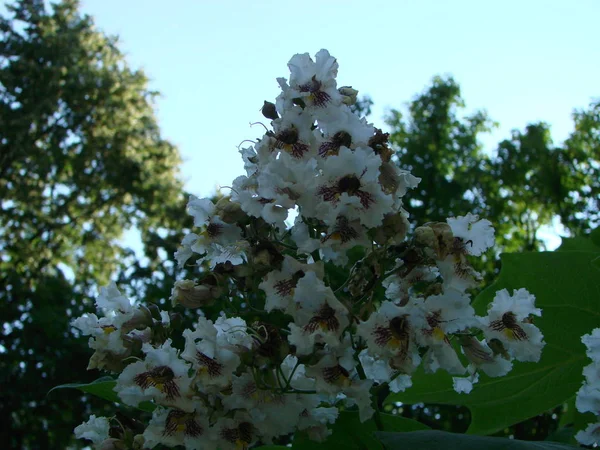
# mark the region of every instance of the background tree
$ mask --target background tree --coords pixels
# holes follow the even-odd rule
[[[55,385],[77,381],[91,381],[100,375],[84,370],[90,355],[86,339],[74,339],[70,329],[71,318],[91,309],[96,286],[106,284],[124,261],[132,267],[138,265],[151,272],[156,268],[157,251],[147,253],[142,261],[120,242],[124,230],[136,225],[153,250],[152,238],[159,234],[173,242],[178,231],[164,231],[177,220],[170,230],[180,230],[185,202],[176,172],[180,161],[176,148],[162,137],[152,110],[155,93],[149,91],[144,73],[129,69],[117,47],[117,41],[95,30],[91,18],[79,15],[77,1],[65,0],[47,9],[43,0],[20,0],[8,6],[8,14],[0,19],[0,250],[0,315],[2,319],[0,371],[0,416],[2,441],[8,448],[64,448],[72,439],[72,428],[86,418],[87,403],[77,401],[77,392],[45,394]],[[128,267],[128,277],[140,276]],[[172,255],[159,255],[162,260]]]
[[[549,125],[542,123],[533,123],[526,126],[524,131],[514,130],[510,139],[500,142],[494,152],[484,152],[480,138],[495,126],[484,110],[465,115],[465,106],[458,83],[451,77],[437,77],[432,80],[431,85],[409,103],[407,115],[393,108],[386,120],[391,129],[390,140],[395,150],[398,163],[423,179],[410,199],[409,209],[412,223],[419,224],[430,221],[436,221],[469,211],[487,218],[494,223],[500,247],[505,251],[526,251],[543,249],[543,243],[536,234],[543,225],[551,225],[554,218],[560,218],[562,224],[571,234],[588,233],[599,220],[598,214],[600,167],[600,103],[592,103],[589,110],[575,111],[573,115],[575,125],[574,130],[563,145],[555,146],[551,140]]]

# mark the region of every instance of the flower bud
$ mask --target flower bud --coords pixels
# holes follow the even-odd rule
[[[416,244],[428,248],[436,248],[436,238],[434,233],[431,227],[425,225],[417,227],[414,231],[414,240]]]
[[[384,217],[382,224],[375,231],[373,238],[378,244],[383,245],[389,242],[391,245],[399,245],[404,239],[409,228],[409,223],[406,215],[401,212],[394,214],[389,214]]]
[[[505,348],[503,343],[499,340],[494,338],[488,341],[488,345],[495,355],[499,355],[503,357],[505,359],[510,360],[510,356]]]
[[[135,310],[132,318],[123,324],[122,329],[123,332],[126,333],[134,329],[142,330],[152,325],[153,321],[152,314],[148,308],[143,305],[141,305]]]
[[[461,336],[459,341],[465,355],[469,361],[476,365],[492,362],[493,361],[493,357],[492,353],[481,344],[475,337],[471,336]]]
[[[175,284],[172,290],[171,299],[172,305],[175,306],[179,304],[187,308],[193,309],[212,305],[216,299],[221,295],[221,290],[218,286],[202,285],[196,285],[196,282],[192,280],[180,280],[175,282]]]
[[[126,345],[127,352],[117,355],[111,352],[96,350],[89,360],[87,370],[96,369],[100,369],[118,373],[122,371],[129,363],[122,360],[132,355],[132,350]]]
[[[263,116],[269,119],[274,120],[278,119],[279,117],[276,109],[275,104],[272,103],[267,101],[264,101],[263,107],[261,109]]]
[[[451,227],[445,222],[434,222],[432,223],[426,224],[432,229],[435,235],[437,240],[437,244],[435,248],[437,254],[440,259],[444,259],[452,249],[454,245],[454,238]]]
[[[232,224],[240,222],[245,222],[248,218],[247,214],[241,209],[241,205],[239,203],[231,201],[230,197],[222,197],[215,206],[215,212],[225,223]]]
[[[113,438],[110,438],[105,440],[97,447],[100,450],[125,450],[128,448],[122,440]]]
[[[350,86],[343,86],[338,89],[338,92],[341,94],[342,98],[342,103],[346,104],[346,105],[350,106],[355,104],[357,100],[358,90],[354,89]]]
[[[145,440],[143,436],[143,434],[139,434],[133,437],[133,450],[140,450],[144,448]]]

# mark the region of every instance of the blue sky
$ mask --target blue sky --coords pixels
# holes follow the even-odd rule
[[[151,80],[151,87],[163,93],[157,103],[159,121],[165,136],[178,145],[184,160],[182,171],[188,189],[196,195],[209,195],[217,185],[227,185],[243,170],[236,146],[243,140],[260,136],[262,128],[251,129],[248,123],[263,119],[258,110],[265,99],[272,100],[279,93],[275,77],[288,75],[286,63],[293,54],[327,49],[339,60],[339,85],[351,85],[374,99],[375,106],[371,121],[382,127],[384,112],[390,108],[401,108],[437,74],[452,74],[461,85],[468,111],[484,107],[501,127],[483,141],[490,152],[499,140],[509,137],[511,129],[524,127],[528,122],[542,120],[551,124],[555,141],[560,142],[570,130],[572,108],[586,107],[592,97],[599,95],[600,47],[597,20],[600,15],[600,0],[558,1],[376,1],[224,1],[182,0],[168,2],[156,0],[82,0],[82,11],[93,16],[98,27],[110,34],[120,36],[120,46],[131,66],[144,69]]]

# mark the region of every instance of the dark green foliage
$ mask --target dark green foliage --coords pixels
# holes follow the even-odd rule
[[[0,20],[0,195],[2,199],[0,215],[0,315],[2,322],[0,372],[0,419],[3,444],[9,448],[64,448],[72,439],[72,428],[87,418],[89,408],[75,391],[47,393],[52,387],[62,383],[92,381],[100,374],[85,372],[90,353],[86,338],[75,339],[70,332],[70,320],[85,311],[91,311],[96,286],[106,284],[127,253],[118,241],[127,227],[138,226],[149,243],[149,274],[154,274],[157,244],[152,239],[161,227],[171,227],[163,236],[172,242],[180,240],[180,229],[164,217],[183,217],[182,187],[176,177],[179,158],[176,148],[162,138],[153,113],[153,93],[148,90],[145,74],[128,68],[114,40],[96,31],[90,18],[79,15],[77,1],[66,0],[48,10],[42,0],[21,0],[8,7],[8,15]],[[140,266],[135,257],[125,258],[131,268]],[[95,414],[103,412],[94,400]],[[163,291],[148,294],[164,297]],[[129,276],[141,275],[129,269]]]

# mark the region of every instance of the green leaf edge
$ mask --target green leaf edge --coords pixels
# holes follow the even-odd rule
[[[108,401],[124,405],[116,393],[111,389],[110,391],[112,395],[108,396],[103,395],[99,395],[89,388],[92,387],[103,387],[100,385],[105,385],[114,387],[116,384],[116,380],[108,376],[104,376],[90,383],[69,383],[56,386],[49,391],[48,391],[47,395],[58,389],[63,389],[67,388],[72,389],[77,389],[85,393],[91,394]],[[146,401],[141,403],[135,408],[146,412],[153,412],[156,407],[154,403]]]

